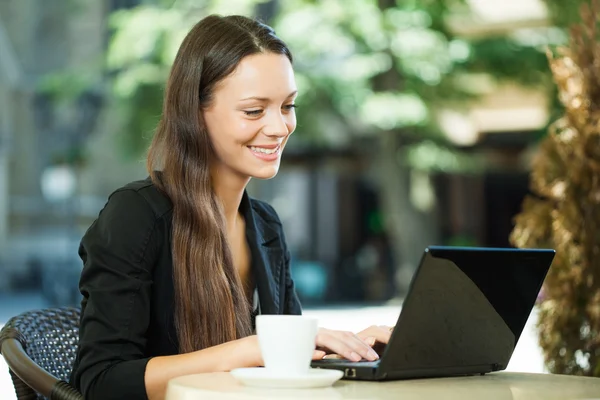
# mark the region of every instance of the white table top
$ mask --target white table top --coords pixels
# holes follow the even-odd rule
[[[217,373],[190,375],[177,378],[170,381],[168,386],[166,400],[225,399],[307,399],[316,400],[325,399],[329,400],[340,399],[381,399],[422,400],[431,399],[466,400],[470,399],[507,400],[596,399],[600,400],[600,378],[579,377],[562,375],[499,372],[480,376],[392,381],[386,382],[367,382],[340,380],[330,387],[318,389],[265,389],[248,387],[240,384],[228,373]]]

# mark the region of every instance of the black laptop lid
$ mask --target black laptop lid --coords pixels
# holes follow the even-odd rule
[[[381,368],[385,370],[412,370],[461,367],[468,366],[491,366],[489,370],[500,370],[506,367],[533,307],[554,255],[554,250],[538,250],[441,247],[430,247],[426,251],[412,282],[395,330],[381,362]]]

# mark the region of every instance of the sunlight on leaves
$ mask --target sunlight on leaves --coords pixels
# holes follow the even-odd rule
[[[265,0],[262,1],[258,0],[217,0],[209,2],[209,6],[207,8],[207,15],[210,14],[228,15],[232,14],[247,15],[253,15],[253,10],[256,4],[266,2]]]
[[[330,60],[338,60],[349,56],[355,53],[355,41],[345,34],[339,26],[332,24],[327,21],[325,16],[320,13],[316,7],[307,7],[289,13],[280,18],[275,28],[279,36],[285,38],[286,42],[290,45],[299,63],[307,64],[316,63],[325,63]],[[310,31],[310,41],[306,35]]]
[[[151,84],[162,85],[165,77],[165,70],[156,65],[148,64],[141,64],[132,67],[124,71],[115,79],[114,88],[116,94],[122,97],[129,97],[133,95],[140,85]]]
[[[432,20],[431,16],[423,10],[415,9],[417,10],[406,10],[397,8],[393,8],[385,11],[385,20],[392,26],[401,30],[409,28],[427,28],[431,26]]]
[[[468,94],[476,94],[472,79],[459,79],[483,67],[495,77],[527,73],[509,58],[514,46],[486,42],[485,53],[470,39],[454,37],[443,29],[443,19],[451,12],[449,2],[408,0],[382,7],[376,0],[287,0],[278,2],[276,15],[269,23],[293,51],[297,83],[300,91],[298,121],[303,124],[301,132],[308,132],[316,142],[327,139],[328,120],[346,121],[346,135],[359,134],[366,130],[377,131],[419,126],[425,138],[436,135],[436,121],[431,121],[429,111],[437,108],[444,102],[467,101]],[[254,15],[257,6],[267,0],[174,0],[161,6],[144,2],[142,6],[112,13],[111,26],[114,30],[106,61],[114,76],[114,93],[125,101],[122,107],[129,107],[127,100],[151,84],[161,90],[180,43],[192,25],[210,13]],[[512,42],[516,48],[525,44],[529,46],[542,41],[543,30],[517,32]]]
[[[461,62],[467,60],[471,54],[471,49],[469,43],[464,40],[459,39],[455,39],[450,41],[448,45],[448,51],[451,59],[457,62]]]
[[[437,64],[441,69],[448,70],[451,65],[451,61],[448,55],[448,43],[445,37],[438,32],[426,29],[416,28],[398,31],[392,39],[391,48],[393,53],[407,64],[417,61],[425,60]]]
[[[383,130],[390,130],[402,127],[420,125],[425,123],[428,117],[428,109],[419,96],[408,94],[396,94],[388,92],[372,94],[366,101],[361,110],[361,116],[367,123],[372,124]]]
[[[516,30],[511,34],[511,36],[517,44],[524,46],[545,48],[546,46],[553,45],[563,45],[568,41],[568,37],[565,31],[556,27],[546,27],[544,28],[524,28]]]
[[[175,10],[163,10],[148,6],[129,10],[120,11],[111,16],[111,25],[116,31],[111,41],[107,57],[107,67],[112,68],[119,68],[144,61],[155,56],[157,49],[161,48],[159,41],[163,35],[170,37],[180,37],[182,32],[187,31],[191,24],[185,21],[182,14]],[[180,45],[171,39],[166,41],[172,46]]]
[[[355,35],[362,38],[369,48],[373,51],[378,52],[386,49],[389,45],[389,39],[386,30],[382,29],[384,23],[381,11],[373,1],[357,1],[354,7],[348,7],[349,16],[348,17],[351,29]]]
[[[461,172],[478,170],[482,162],[478,157],[469,155],[462,154],[458,151],[447,147],[441,146],[428,139],[422,142],[411,146],[399,152],[398,156],[401,163],[406,163],[415,169],[426,171]]]
[[[301,99],[308,94],[313,90],[313,84],[311,79],[305,75],[301,73],[298,73],[295,75],[296,85],[298,89],[298,98]]]
[[[342,63],[339,70],[339,78],[350,81],[363,80],[368,79],[377,74],[385,71],[391,68],[392,62],[389,55],[382,53],[373,53],[369,54],[356,54],[349,58],[349,59]]]

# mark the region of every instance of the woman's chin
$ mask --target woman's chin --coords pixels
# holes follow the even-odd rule
[[[264,167],[253,171],[250,175],[253,178],[257,179],[266,180],[274,178],[277,174],[279,169],[279,165],[275,166]]]

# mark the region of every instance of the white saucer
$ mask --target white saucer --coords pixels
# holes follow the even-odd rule
[[[270,388],[318,388],[330,386],[344,375],[342,371],[325,369],[309,369],[306,374],[296,375],[287,375],[283,373],[275,372],[275,373],[264,368],[239,368],[231,371],[232,376],[241,383],[247,386]]]

